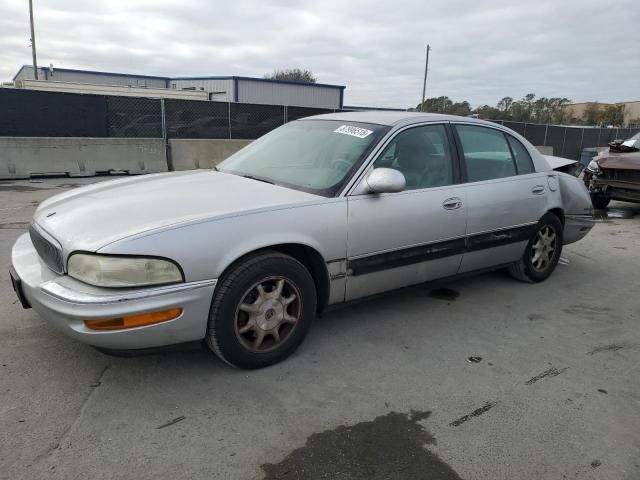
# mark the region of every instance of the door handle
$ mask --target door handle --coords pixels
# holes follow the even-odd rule
[[[462,200],[460,198],[456,197],[445,199],[442,205],[444,209],[449,210],[453,210],[461,208],[462,204]]]
[[[545,192],[545,187],[541,185],[537,185],[532,188],[532,193],[537,195],[541,194]]]

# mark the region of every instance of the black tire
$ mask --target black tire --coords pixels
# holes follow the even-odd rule
[[[559,260],[561,254],[563,243],[563,227],[559,218],[554,214],[549,212],[542,217],[537,224],[534,232],[528,243],[524,253],[520,260],[512,264],[508,267],[508,271],[511,276],[521,281],[529,283],[536,283],[546,280],[551,274],[555,268]],[[555,236],[553,251],[545,267],[543,268],[537,268],[534,264],[534,245],[538,240],[540,233],[549,231],[545,229],[552,229]]]
[[[317,299],[315,285],[312,277],[303,264],[291,257],[275,251],[266,250],[240,260],[229,272],[222,277],[215,290],[210,311],[206,339],[206,343],[217,356],[230,365],[245,369],[253,369],[262,368],[282,361],[294,352],[303,341],[315,316]],[[283,315],[288,315],[288,310],[294,307],[297,320],[286,333],[286,337],[278,339],[262,329],[258,331],[257,320],[254,316],[252,331],[240,333],[251,321],[250,314],[244,314],[240,307],[257,305],[265,297],[258,294],[258,284],[266,296],[276,291],[264,291],[272,281],[274,289],[281,278],[284,282],[284,289],[289,289],[289,296],[300,300],[284,300],[292,302],[291,306],[284,301],[280,303]],[[270,349],[262,346],[265,340],[261,340],[260,348],[252,349],[253,345],[251,335],[257,337],[260,332],[263,338],[272,342]],[[272,307],[260,318],[278,318]],[[276,328],[279,337],[287,322],[282,322]],[[246,315],[247,320],[244,326],[239,326],[242,315]],[[246,302],[250,295],[254,295],[256,303]],[[264,300],[260,308],[264,314],[264,304],[268,301]],[[271,317],[265,317],[271,311]]]
[[[590,195],[593,206],[596,209],[604,209],[607,207],[611,200],[612,199],[608,196],[600,194],[592,194],[594,193],[590,194]]]

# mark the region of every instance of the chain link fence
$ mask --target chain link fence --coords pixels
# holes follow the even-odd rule
[[[137,138],[163,138],[163,119],[161,105],[158,100],[145,98],[131,97],[106,96],[108,135],[110,137]]]
[[[229,119],[229,103],[185,100],[178,100],[166,99],[164,103],[164,108],[167,138],[183,138],[200,139],[215,138],[226,139],[231,138]]]
[[[639,132],[640,128],[609,128],[565,126],[504,121],[493,121],[505,126],[519,133],[535,146],[548,146],[553,148],[553,155],[562,157],[579,160],[583,149],[588,148],[604,147],[615,139],[627,139]]]
[[[66,93],[56,93],[4,88],[0,88],[0,136],[37,137],[105,137],[109,135],[108,128],[107,97],[98,95],[82,95]]]
[[[255,139],[285,123],[309,116],[333,112],[337,110],[305,107],[205,101],[77,94],[0,88],[0,103],[2,110],[0,117],[0,136],[67,137],[103,137],[189,139]],[[554,155],[579,160],[583,148],[602,147],[615,139],[625,139],[640,131],[638,128],[600,128],[561,126],[506,121],[495,121],[523,135],[535,146],[552,146]]]
[[[276,128],[284,124],[286,116],[286,107],[282,106],[238,103],[230,103],[230,115],[229,119],[231,134],[230,138],[241,139],[255,139]]]

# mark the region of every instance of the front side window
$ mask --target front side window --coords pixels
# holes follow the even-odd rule
[[[463,155],[467,173],[467,181],[472,182],[502,178],[516,175],[516,169],[507,140],[502,132],[491,128],[468,125],[456,125],[455,127],[462,145]]]
[[[396,169],[404,174],[406,181],[406,190],[436,187],[449,185],[453,183],[452,159],[446,128],[442,125],[431,125],[411,128],[401,132],[390,142],[374,163],[375,168],[383,167]]]
[[[253,142],[220,164],[217,169],[223,172],[258,179],[286,187],[326,196],[334,196],[358,167],[379,139],[388,131],[389,127],[366,123],[330,120],[302,120],[289,123],[274,130]]]

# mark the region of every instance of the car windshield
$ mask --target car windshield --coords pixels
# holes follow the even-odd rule
[[[230,157],[216,167],[219,171],[239,175],[325,196],[334,196],[358,167],[376,143],[389,128],[384,126],[359,122],[324,120],[301,120],[283,125],[257,140]]]

